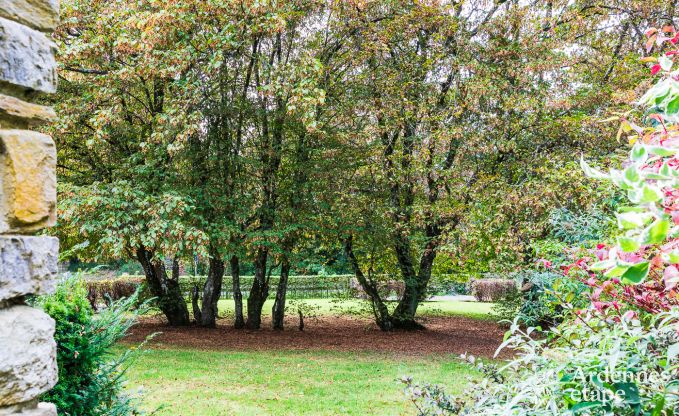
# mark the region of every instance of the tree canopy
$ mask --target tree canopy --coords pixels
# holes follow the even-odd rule
[[[59,149],[61,237],[66,249],[83,258],[132,258],[142,263],[149,286],[171,324],[186,324],[191,319],[178,284],[177,262],[198,255],[210,265],[206,285],[194,294],[195,320],[206,326],[214,326],[222,278],[228,266],[235,282],[237,327],[260,328],[263,303],[275,291],[273,327],[282,328],[287,276],[299,261],[321,252],[346,259],[370,298],[378,324],[384,329],[417,327],[415,315],[433,272],[503,271],[534,260],[530,241],[546,231],[549,207],[583,208],[597,202],[592,185],[572,175],[573,155],[581,153],[608,163],[615,144],[615,125],[597,122],[614,110],[625,111],[636,87],[634,79],[644,68],[637,58],[647,53],[639,44],[645,24],[669,19],[675,12],[673,2],[620,0],[613,2],[579,1],[295,1],[269,2],[214,0],[132,1],[68,0],[63,3],[62,23],[55,35],[60,47],[61,89],[55,100],[61,120],[51,128]],[[389,310],[377,288],[382,275],[398,276],[406,289],[395,310]],[[244,319],[238,277],[242,264],[251,265],[255,275]],[[273,271],[281,275],[275,290],[268,285]]]

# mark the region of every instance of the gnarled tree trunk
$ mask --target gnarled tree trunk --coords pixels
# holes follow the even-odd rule
[[[255,268],[255,274],[253,284],[250,291],[247,302],[248,307],[247,314],[246,328],[251,329],[260,329],[261,325],[261,315],[263,306],[269,294],[269,282],[266,274],[266,270],[268,255],[268,250],[260,247],[256,255],[254,264]]]
[[[173,265],[173,272],[176,268],[177,273],[173,273],[172,279],[168,277],[164,263],[162,261],[153,258],[154,252],[141,247],[136,250],[136,256],[144,271],[147,284],[152,295],[157,298],[156,302],[159,308],[167,318],[169,324],[173,326],[181,326],[190,324],[188,308],[181,291],[179,284],[178,274],[178,266]]]
[[[220,258],[216,250],[211,250],[209,261],[209,265],[208,274],[203,289],[202,306],[199,324],[204,327],[215,327],[218,314],[218,301],[220,297],[225,269],[224,261]]]
[[[273,307],[272,308],[272,325],[274,330],[283,330],[284,328],[285,305],[286,301],[286,296],[289,274],[291,267],[289,258],[284,255],[281,266],[280,278],[277,287],[276,295]]]
[[[234,326],[237,329],[241,329],[245,327],[245,323],[243,313],[243,304],[240,277],[240,273],[239,258],[235,255],[230,258],[230,267],[232,279],[232,284],[234,303],[234,315],[235,313]]]
[[[352,237],[348,237],[344,242],[345,252],[357,279],[371,302],[376,323],[382,330],[387,331],[395,329],[414,330],[425,329],[422,325],[416,322],[415,318],[418,306],[425,299],[427,287],[430,280],[433,263],[436,257],[436,250],[438,246],[438,226],[427,230],[429,240],[420,259],[418,271],[416,273],[408,243],[397,247],[397,256],[405,289],[394,311],[390,314],[386,305],[380,295],[376,282],[364,275],[353,250]]]
[[[380,296],[377,285],[373,280],[365,276],[361,269],[357,258],[353,250],[353,237],[351,235],[344,240],[344,249],[356,277],[369,299],[370,300],[376,324],[384,331],[389,331],[393,329],[391,318],[386,305]]]

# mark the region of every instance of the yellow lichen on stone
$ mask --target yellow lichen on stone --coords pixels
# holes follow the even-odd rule
[[[59,0],[0,0],[0,16],[10,19],[41,31],[52,31],[56,26],[58,22],[59,8]]]
[[[51,107],[30,103],[11,96],[0,94],[0,129],[15,128],[25,128],[32,127],[52,121],[56,118],[56,114]]]
[[[4,218],[0,218],[0,232],[19,232],[30,231],[54,225],[56,218],[56,151],[54,143],[49,136],[41,133],[24,130],[0,130],[0,173],[4,197],[4,206],[0,211]]]

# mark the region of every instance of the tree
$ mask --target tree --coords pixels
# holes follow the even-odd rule
[[[165,257],[177,262],[198,254],[208,259],[208,278],[195,297],[197,322],[207,327],[216,325],[217,304],[228,260],[233,280],[237,327],[259,328],[273,270],[281,270],[272,312],[274,328],[282,328],[288,277],[310,236],[335,250],[338,241],[374,305],[376,320],[382,329],[419,328],[414,318],[434,270],[505,270],[531,260],[530,239],[545,232],[548,208],[555,202],[571,207],[587,205],[596,195],[569,177],[566,163],[575,151],[604,156],[612,141],[599,139],[611,126],[594,123],[589,115],[604,102],[629,94],[639,65],[630,58],[641,53],[625,34],[637,35],[647,19],[673,19],[675,4],[668,1],[559,1],[533,2],[473,0],[458,2],[368,1],[291,1],[272,3],[229,1],[111,2],[70,0],[64,4],[64,22],[56,34],[61,48],[62,88],[57,100],[61,119],[52,132],[59,145],[62,212],[61,236],[85,257],[131,257],[143,264],[148,283],[172,323],[188,323],[188,312],[175,274],[166,271]],[[407,289],[392,312],[380,293],[378,280],[385,274],[398,274]],[[239,275],[242,265],[253,265],[255,277],[248,301],[248,318],[244,320]]]
[[[247,156],[246,175],[251,178],[249,192],[253,195],[250,218],[245,221],[244,233],[254,266],[254,279],[248,299],[248,314],[245,326],[251,329],[260,329],[262,308],[269,294],[270,277],[273,269],[280,267],[281,272],[273,309],[273,324],[276,329],[282,329],[288,276],[291,269],[291,256],[302,232],[310,226],[311,214],[309,203],[313,195],[306,192],[307,182],[315,167],[310,158],[312,150],[321,144],[317,130],[318,109],[325,102],[325,91],[319,83],[324,63],[319,58],[324,44],[322,36],[328,23],[323,14],[324,2],[291,1],[263,11],[268,20],[249,39],[248,75],[253,82],[244,86],[243,97],[247,97],[251,115],[246,120],[246,146],[243,151]]]
[[[559,200],[577,206],[592,200],[593,194],[557,175],[549,182],[542,181],[546,171],[566,172],[560,165],[575,152],[592,148],[573,139],[583,128],[585,111],[596,106],[605,96],[596,87],[603,84],[608,95],[625,92],[624,76],[612,70],[599,74],[591,71],[592,59],[602,54],[601,50],[612,51],[607,60],[613,66],[630,51],[619,43],[618,33],[626,33],[634,26],[613,18],[614,35],[600,29],[600,13],[608,6],[562,2],[469,2],[462,3],[374,2],[347,5],[342,8],[349,29],[352,71],[345,74],[346,93],[341,104],[344,123],[341,132],[348,154],[359,155],[361,163],[343,173],[343,192],[335,196],[340,235],[359,281],[369,296],[380,328],[421,328],[414,320],[418,305],[424,298],[435,263],[442,250],[461,262],[478,255],[472,249],[480,246],[488,250],[489,261],[505,260],[504,268],[529,260],[530,236],[544,232],[549,204]],[[379,292],[379,276],[396,270],[406,289],[392,312]],[[588,131],[591,136],[606,129],[605,125]],[[610,140],[596,152],[611,147]],[[575,195],[571,201],[561,197]]]
[[[174,165],[174,151],[197,126],[198,120],[178,110],[182,105],[177,90],[188,63],[181,60],[183,32],[190,24],[189,15],[181,15],[187,20],[173,19],[166,10],[149,3],[131,3],[126,7],[101,1],[85,2],[75,0],[64,4],[62,24],[55,34],[60,47],[61,90],[56,99],[61,118],[52,131],[59,148],[59,173],[61,177],[61,233],[74,238],[66,239],[89,243],[89,249],[82,254],[97,258],[126,256],[141,262],[150,292],[158,298],[158,304],[172,326],[189,324],[188,310],[179,287],[176,269],[169,276],[163,258],[175,258],[201,250],[205,242],[205,232],[195,227],[195,201],[177,191],[177,171]]]

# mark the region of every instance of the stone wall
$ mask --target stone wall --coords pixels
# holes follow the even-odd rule
[[[58,0],[0,0],[0,416],[12,415],[37,416],[56,415],[55,405],[39,402],[40,395],[53,387],[57,380],[56,347],[54,340],[54,321],[42,311],[25,305],[25,296],[51,293],[54,289],[57,270],[58,240],[52,237],[35,235],[37,231],[54,225],[56,198],[56,149],[51,138],[32,129],[53,119],[55,115],[53,109],[34,103],[39,94],[56,92],[56,78],[55,45],[50,36],[58,21]]]

